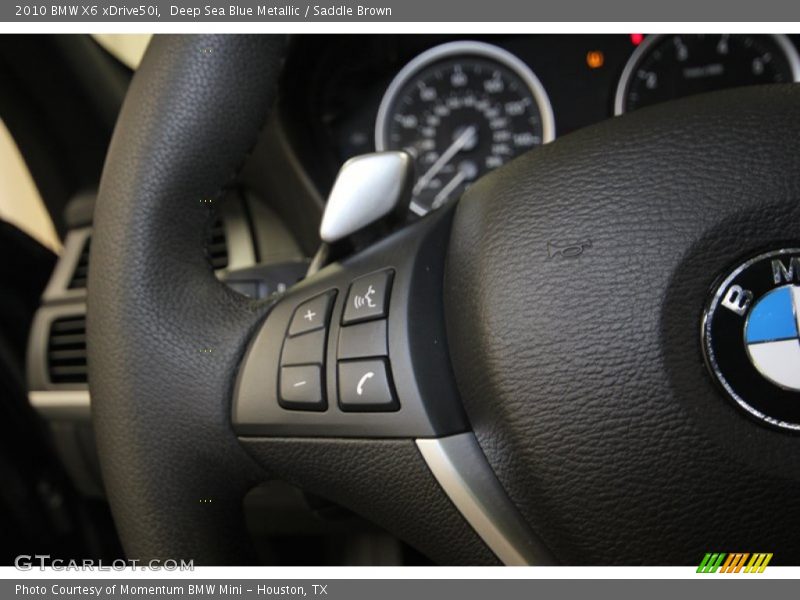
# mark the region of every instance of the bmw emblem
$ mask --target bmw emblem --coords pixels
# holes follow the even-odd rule
[[[739,406],[758,419],[777,427],[800,431],[800,249],[784,249],[760,255],[737,267],[716,289],[704,315],[702,331],[705,357],[709,368],[724,390]]]

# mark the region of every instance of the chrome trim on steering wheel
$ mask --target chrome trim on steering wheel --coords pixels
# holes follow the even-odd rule
[[[555,559],[530,529],[509,498],[492,470],[473,433],[463,433],[436,439],[417,439],[415,443],[432,473],[447,495],[465,519],[494,554],[507,566],[555,565]]]

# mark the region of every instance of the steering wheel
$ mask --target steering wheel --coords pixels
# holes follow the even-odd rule
[[[633,112],[569,134],[498,169],[471,187],[461,200],[321,270],[280,296],[256,302],[239,295],[217,280],[203,250],[211,201],[221,198],[250,152],[276,94],[285,40],[269,36],[180,36],[155,38],[130,86],[108,153],[96,210],[88,303],[89,359],[93,417],[107,494],[127,554],[134,559],[193,557],[197,564],[246,564],[254,560],[244,525],[241,499],[255,484],[278,477],[339,503],[385,527],[441,564],[697,564],[707,551],[772,552],[778,564],[800,561],[800,438],[750,417],[729,399],[705,363],[700,328],[715,282],[749,257],[776,248],[798,247],[800,213],[800,89],[796,86],[754,87],[689,98]],[[315,356],[305,372],[289,360],[295,351]],[[311,396],[295,395],[288,384],[315,387]],[[310,312],[323,321],[319,327],[301,321]],[[360,298],[369,318],[354,316]]]

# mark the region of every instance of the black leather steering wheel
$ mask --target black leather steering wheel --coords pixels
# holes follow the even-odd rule
[[[211,199],[219,199],[249,154],[276,93],[285,40],[268,36],[179,36],[154,39],[128,93],[109,151],[95,217],[88,305],[89,360],[93,413],[105,485],[126,552],[131,558],[188,557],[200,564],[244,564],[253,560],[242,517],[242,497],[253,485],[278,476],[361,513],[442,563],[555,562],[570,564],[696,564],[707,550],[775,552],[775,563],[796,564],[800,557],[800,438],[753,422],[722,396],[704,364],[699,332],[703,309],[716,279],[740,259],[777,246],[798,246],[800,215],[800,91],[795,85],[749,88],[690,98],[642,110],[572,133],[501,168],[474,185],[456,205],[402,230],[308,279],[282,297],[260,302],[245,299],[218,282],[203,252]],[[387,321],[388,353],[397,405],[386,413],[349,412],[336,402],[337,344],[349,284],[359,277],[389,269],[393,274]],[[336,292],[325,350],[326,411],[287,411],[278,400],[277,380],[286,329],[298,306],[329,291]],[[441,444],[438,464],[427,441],[468,438],[478,440],[475,447]],[[581,252],[552,252],[566,246]]]

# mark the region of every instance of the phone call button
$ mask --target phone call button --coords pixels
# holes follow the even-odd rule
[[[396,411],[399,407],[393,391],[386,359],[379,358],[366,360],[339,361],[338,366],[339,398],[340,407],[345,411]]]

